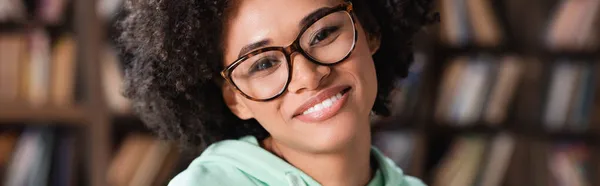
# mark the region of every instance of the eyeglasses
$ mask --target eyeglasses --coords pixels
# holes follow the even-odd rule
[[[345,3],[331,8],[322,13],[320,17],[309,21],[301,30],[293,43],[286,47],[266,47],[252,51],[242,56],[224,69],[221,73],[223,77],[236,88],[236,90],[249,99],[256,101],[268,101],[276,98],[284,93],[291,80],[292,64],[291,55],[296,52],[301,54],[312,62],[319,65],[330,66],[337,64],[348,58],[355,47],[357,39],[357,34],[355,22],[352,14],[353,8],[350,2]]]

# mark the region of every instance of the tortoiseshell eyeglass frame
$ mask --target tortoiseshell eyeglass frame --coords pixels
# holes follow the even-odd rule
[[[347,59],[352,53],[355,47],[358,37],[355,20],[353,14],[353,7],[351,2],[344,2],[343,4],[336,6],[325,12],[320,16],[308,22],[300,31],[296,39],[289,45],[285,47],[276,46],[261,48],[250,52],[239,58],[220,72],[221,76],[229,83],[234,86],[236,91],[248,99],[256,101],[266,102],[275,99],[284,93],[292,79],[292,66],[291,55],[296,52],[298,52],[315,64],[326,66],[333,66]],[[316,22],[321,19],[329,15],[340,11],[344,11],[348,13],[352,22],[354,31],[354,39],[352,46],[347,55],[338,61],[331,63],[324,63],[320,62],[309,55],[300,47],[300,39],[306,30]],[[275,95],[269,98],[261,99],[254,98],[244,93],[233,81],[231,77],[232,71],[239,65],[246,60],[267,51],[279,51],[285,54],[286,60],[288,64],[288,78],[283,88]]]

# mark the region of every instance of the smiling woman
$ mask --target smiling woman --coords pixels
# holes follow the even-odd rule
[[[371,147],[370,114],[388,115],[387,102],[394,81],[405,76],[412,57],[411,39],[421,26],[430,22],[428,15],[431,0],[312,0],[308,1],[258,0],[231,1],[183,0],[160,1],[156,0],[132,0],[127,3],[128,14],[120,23],[122,32],[120,40],[126,58],[126,94],[133,102],[137,112],[149,127],[155,130],[164,138],[178,140],[192,149],[204,149],[202,153],[188,168],[171,181],[170,185],[413,185],[423,185],[416,179],[406,175],[376,149]]]

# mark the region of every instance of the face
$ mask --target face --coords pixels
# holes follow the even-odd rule
[[[236,91],[232,84],[226,83],[223,87],[224,98],[234,114],[243,119],[255,119],[270,133],[273,140],[279,144],[302,152],[321,153],[336,151],[351,145],[358,140],[368,140],[370,136],[369,115],[377,93],[377,84],[372,54],[376,49],[363,30],[355,15],[351,13],[356,23],[356,40],[353,51],[342,61],[333,65],[323,65],[311,61],[308,57],[312,55],[326,63],[345,55],[347,44],[327,45],[326,41],[341,43],[347,34],[330,34],[338,37],[327,38],[328,34],[318,34],[328,23],[348,26],[353,24],[345,24],[343,14],[336,17],[325,17],[322,22],[318,21],[300,37],[300,45],[309,56],[297,52],[291,53],[288,65],[284,52],[263,53],[254,58],[261,59],[266,56],[271,56],[270,61],[278,61],[282,63],[266,62],[255,64],[255,59],[240,63],[232,73],[238,87],[248,95],[266,98],[278,90],[283,90],[283,94],[269,101],[259,101],[253,100]],[[343,1],[321,0],[288,1],[284,0],[245,0],[237,2],[226,24],[224,68],[228,66],[245,54],[254,50],[259,42],[260,48],[278,46],[289,46],[298,36],[305,25],[304,18],[321,9],[341,5]],[[264,86],[266,87],[276,87],[272,90],[260,86],[260,82],[267,85],[284,83],[279,86]],[[291,79],[286,88],[282,89],[286,79]],[[250,81],[250,76],[260,80]],[[318,48],[320,44],[329,48]],[[314,41],[325,41],[319,44]],[[285,70],[268,70],[273,69],[287,69]],[[339,28],[354,28],[341,26]],[[334,33],[331,28],[329,33]]]

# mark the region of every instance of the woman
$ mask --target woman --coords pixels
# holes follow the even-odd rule
[[[426,16],[430,2],[426,0],[358,0],[352,1],[330,0],[246,0],[242,1],[196,0],[132,0],[126,3],[129,14],[121,21],[121,42],[126,58],[126,96],[132,99],[137,112],[148,126],[167,139],[177,139],[192,148],[209,147],[169,184],[174,186],[197,185],[381,185],[407,186],[424,185],[418,180],[405,174],[371,145],[370,114],[390,115],[386,104],[394,81],[406,75],[411,56],[411,37],[421,26],[429,21]]]

